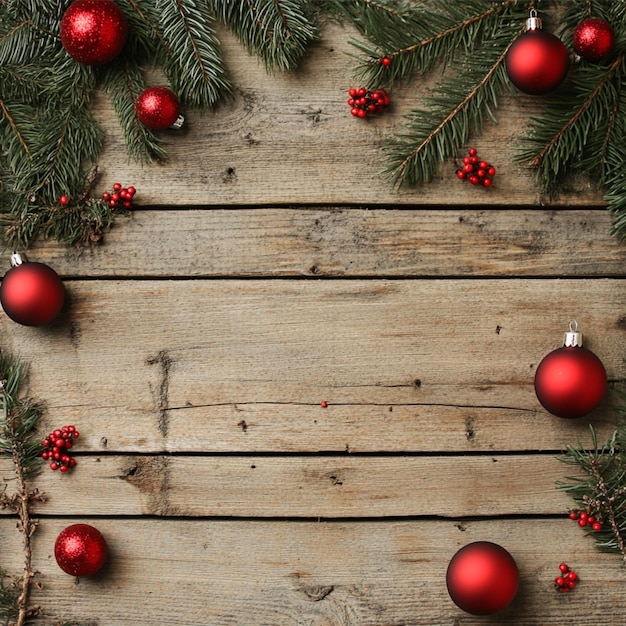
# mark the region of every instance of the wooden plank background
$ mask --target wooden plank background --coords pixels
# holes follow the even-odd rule
[[[227,32],[220,32],[237,93],[212,113],[187,112],[186,131],[168,133],[171,159],[165,166],[142,167],[127,161],[114,114],[103,96],[94,105],[108,138],[100,168],[102,189],[117,181],[137,187],[138,209],[118,221],[101,246],[78,249],[37,241],[27,256],[54,266],[64,279],[70,304],[50,328],[26,328],[0,318],[3,345],[30,362],[29,392],[47,403],[44,429],[74,423],[80,431],[77,469],[66,477],[46,470],[37,481],[49,499],[36,508],[41,524],[35,538],[35,565],[42,588],[34,593],[45,619],[67,618],[104,625],[389,626],[504,624],[543,626],[582,623],[624,624],[626,574],[618,556],[601,554],[566,515],[571,503],[554,485],[570,471],[555,458],[566,444],[586,441],[590,420],[605,438],[615,426],[616,389],[626,376],[624,287],[626,246],[611,235],[611,219],[598,192],[582,179],[552,202],[542,196],[530,171],[513,164],[516,142],[539,102],[516,94],[503,99],[497,118],[473,144],[499,171],[488,192],[457,181],[450,162],[430,185],[396,191],[377,175],[382,165],[382,143],[423,96],[428,85],[419,82],[393,91],[393,107],[378,119],[354,120],[345,101],[352,79],[350,31],[332,24],[295,76],[268,76]],[[533,390],[534,370],[543,357],[560,344],[570,319],[577,319],[587,344],[605,363],[611,385],[605,402],[588,419],[569,421],[550,416],[540,407]],[[451,602],[444,584],[449,559],[462,546],[477,539],[498,542],[515,556],[521,573],[521,590],[511,607],[491,618],[469,617]],[[94,524],[105,534],[112,552],[108,566],[98,577],[77,581],[61,572],[53,558],[54,539],[63,527],[78,520]],[[1,516],[0,552],[5,570],[20,572],[21,552],[14,518]],[[562,560],[576,568],[582,581],[572,594],[558,594],[552,584]],[[0,458],[1,476],[10,475],[9,461]]]

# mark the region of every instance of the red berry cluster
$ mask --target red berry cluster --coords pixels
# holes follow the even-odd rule
[[[68,453],[73,444],[73,440],[79,437],[79,433],[73,425],[69,425],[55,430],[51,433],[42,441],[43,451],[41,456],[45,460],[50,460],[50,469],[65,472],[76,465],[76,460]]]
[[[368,113],[382,113],[385,108],[390,105],[390,99],[384,88],[371,92],[362,87],[360,88],[350,88],[348,103],[351,107],[351,114],[356,117],[362,118],[366,117]]]
[[[584,511],[573,511],[569,513],[569,518],[574,521],[577,521],[580,527],[585,527],[589,526],[595,531],[600,531],[602,528],[602,523],[592,515]]]
[[[468,155],[463,158],[463,166],[456,170],[456,174],[459,179],[463,180],[467,180],[474,185],[481,185],[486,188],[491,187],[493,178],[496,173],[496,169],[489,162],[479,159],[476,148],[469,148]]]
[[[560,575],[555,578],[555,585],[558,590],[562,592],[568,592],[574,589],[579,579],[577,573],[569,568],[569,567],[566,563],[562,563],[559,565]]]
[[[116,208],[121,205],[125,208],[130,208],[132,205],[132,201],[136,191],[135,187],[131,186],[124,188],[119,182],[114,183],[112,192],[105,191],[102,195],[102,199],[109,204],[110,208]]]

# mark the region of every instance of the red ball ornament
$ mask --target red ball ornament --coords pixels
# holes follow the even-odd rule
[[[538,95],[548,93],[557,87],[564,79],[567,73],[569,64],[569,54],[567,48],[558,37],[541,29],[541,21],[532,9],[531,16],[527,22],[527,30],[510,47],[505,58],[505,65],[507,73],[512,83],[519,89],[527,94]]]
[[[515,598],[519,584],[519,572],[515,561],[509,552],[497,544],[485,541],[479,541],[464,546],[452,558],[447,569],[446,582],[450,597],[457,606],[468,613],[475,615],[490,615],[507,607]]]
[[[111,0],[75,0],[64,13],[60,26],[60,36],[62,45],[68,54],[78,62],[89,65],[102,64],[107,63],[115,58],[122,50],[126,42],[128,33],[128,25],[124,14],[117,4]]]
[[[573,40],[574,49],[579,56],[587,60],[596,61],[600,60],[607,56],[613,49],[615,37],[612,26],[604,20],[599,18],[588,18],[579,23],[574,31]]]
[[[98,572],[103,566],[107,557],[107,543],[100,531],[87,524],[78,523],[67,527],[58,535],[54,548],[55,558],[60,568],[68,574],[79,577],[84,576],[90,576]]]
[[[165,87],[150,87],[142,91],[137,100],[135,107],[137,117],[144,126],[153,130],[163,130],[170,127],[181,128],[184,119],[180,114],[180,106],[178,98],[171,90]]]
[[[582,334],[577,332],[577,322],[571,322],[570,331],[565,333],[564,345],[548,354],[541,362],[536,371],[534,385],[538,400],[547,411],[559,417],[568,418],[581,417],[589,413],[599,405],[603,398],[607,387],[607,374],[602,362],[594,353],[582,346]]]
[[[41,326],[52,322],[61,312],[65,298],[65,292],[63,284],[57,273],[47,265],[42,263],[24,261],[19,254],[14,253],[11,260],[13,266],[5,275],[0,286],[0,303],[5,312],[13,321],[26,326]]]

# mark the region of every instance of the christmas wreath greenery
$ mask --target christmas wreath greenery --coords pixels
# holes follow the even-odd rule
[[[565,84],[544,99],[544,112],[530,121],[526,134],[520,138],[519,161],[535,168],[539,185],[552,194],[574,172],[583,172],[597,182],[614,217],[614,232],[622,238],[626,233],[626,108],[622,87],[626,73],[626,5],[622,2],[516,0],[451,2],[447,0],[403,1],[399,0],[260,0],[236,2],[229,0],[117,0],[131,33],[121,54],[107,64],[87,65],[71,58],[61,42],[60,25],[69,3],[50,0],[0,0],[0,213],[7,242],[25,247],[38,235],[69,243],[98,239],[113,221],[117,207],[91,195],[103,135],[89,107],[96,89],[106,91],[115,106],[130,157],[145,162],[164,159],[167,153],[161,135],[138,122],[135,104],[146,84],[145,69],[160,66],[182,104],[190,109],[211,107],[232,89],[214,25],[219,22],[230,28],[248,50],[262,58],[269,72],[293,70],[319,36],[325,19],[335,19],[355,27],[362,38],[354,43],[357,54],[356,74],[370,89],[383,89],[444,66],[443,76],[422,107],[409,113],[398,131],[386,141],[383,172],[395,186],[427,183],[447,159],[455,158],[488,117],[493,117],[501,94],[513,88],[505,67],[506,50],[524,33],[524,25],[531,9],[559,16],[551,25],[571,51],[575,26],[590,16],[606,21],[616,34],[611,52],[597,61],[577,58]],[[62,194],[70,201],[60,205]]]

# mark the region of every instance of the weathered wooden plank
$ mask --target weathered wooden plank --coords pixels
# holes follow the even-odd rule
[[[488,623],[522,626],[558,626],[581,623],[581,615],[586,621],[618,626],[626,613],[626,601],[623,591],[626,575],[618,556],[599,553],[570,520],[507,520],[480,522],[294,523],[134,520],[62,518],[43,520],[35,537],[35,564],[43,589],[35,590],[33,600],[50,619],[73,619],[81,623],[158,626],[175,620],[182,625],[259,626],[368,626],[458,624],[473,626]],[[477,540],[495,541],[512,553],[520,571],[520,590],[512,605],[492,618],[470,616],[454,606],[445,587],[445,571],[453,554],[462,546]],[[80,579],[80,584],[57,568],[53,555],[54,538],[67,524],[82,520],[97,526],[106,537],[112,554],[108,566],[97,577]],[[11,520],[0,520],[0,545],[4,567],[15,574],[21,570],[18,535]],[[563,559],[576,569],[582,580],[571,594],[556,593],[552,582]]]
[[[456,179],[454,163],[445,164],[436,180],[418,188],[395,191],[381,176],[384,138],[401,129],[404,115],[419,106],[436,77],[393,88],[393,106],[377,119],[363,120],[353,119],[346,103],[348,89],[353,85],[354,62],[346,55],[355,51],[348,41],[355,31],[329,24],[320,43],[304,62],[296,75],[267,75],[257,60],[246,53],[230,32],[220,30],[224,54],[236,88],[233,99],[225,102],[214,112],[203,114],[187,110],[186,131],[168,132],[170,159],[166,165],[146,167],[127,161],[122,138],[114,112],[103,96],[95,102],[95,111],[105,130],[108,148],[100,161],[103,188],[109,188],[115,180],[140,188],[138,200],[146,204],[268,205],[289,203],[373,203],[470,205],[495,204],[540,205],[548,202],[534,182],[533,171],[515,164],[514,158],[531,115],[540,112],[541,100],[520,94],[502,96],[497,114],[500,124],[488,124],[481,136],[472,141],[482,155],[499,169],[491,190],[472,188]],[[571,188],[554,202],[559,205],[602,204],[601,196],[585,181],[571,181]]]
[[[67,476],[51,471],[43,472],[37,479],[38,488],[47,494],[48,501],[36,508],[41,513],[60,515],[128,515],[336,518],[418,516],[449,517],[565,513],[573,502],[555,488],[555,482],[573,471],[550,455],[523,455],[429,456],[222,456],[121,456],[81,457],[74,472]],[[6,458],[0,466],[4,477],[10,477],[12,466]],[[66,498],[69,487],[73,497]]]
[[[76,423],[86,435],[81,444],[92,450],[198,450],[233,451],[278,450],[303,451],[359,449],[422,450],[559,449],[585,433],[586,421],[570,422],[548,416],[538,403],[533,390],[534,368],[547,353],[560,345],[568,319],[577,317],[587,345],[603,360],[612,381],[624,379],[624,280],[556,280],[318,280],[71,281],[67,284],[71,302],[68,312],[53,328],[24,328],[1,316],[4,345],[31,363],[30,392],[49,403],[49,424]],[[611,394],[590,419],[608,424],[614,422]],[[264,436],[260,431],[276,414],[276,424]],[[290,420],[294,423],[287,430],[276,430]],[[390,433],[368,439],[369,433]]]
[[[504,209],[391,209],[371,210],[336,208],[284,208],[136,211],[127,218],[120,218],[116,227],[107,235],[106,245],[76,249],[49,242],[33,246],[29,258],[49,263],[63,276],[181,277],[222,276],[380,276],[600,276],[623,275],[626,267],[626,246],[611,234],[611,216],[605,209],[554,210]]]

